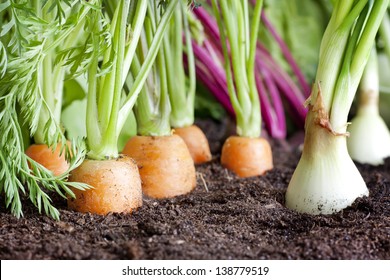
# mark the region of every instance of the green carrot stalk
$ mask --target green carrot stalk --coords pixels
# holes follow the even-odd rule
[[[82,29],[85,23],[85,16],[78,19],[73,28],[66,37],[61,37],[62,41],[58,40],[57,36],[54,35],[45,39],[45,45],[48,49],[42,62],[39,72],[41,76],[39,80],[40,86],[42,90],[42,96],[46,105],[41,109],[39,119],[37,130],[34,134],[35,143],[40,144],[47,144],[49,145],[57,143],[48,143],[53,137],[61,124],[60,118],[61,116],[63,93],[65,77],[69,67],[65,61],[61,61],[61,52],[73,48],[80,42],[80,38],[83,34]],[[42,19],[51,22],[55,17],[56,13],[49,4],[41,1],[35,1],[35,9],[37,13]],[[67,13],[71,13],[70,8]],[[48,122],[52,122],[49,127]]]
[[[138,135],[153,136],[171,135],[171,129],[169,121],[171,107],[169,102],[167,78],[166,60],[164,52],[165,46],[163,42],[157,54],[156,60],[148,77],[135,106],[134,111],[137,122],[137,131]],[[140,70],[140,65],[144,60],[149,49],[151,47],[152,39],[155,35],[157,28],[157,23],[161,20],[161,16],[158,4],[153,1],[148,1],[148,7],[147,18],[138,48],[135,62],[131,67],[132,75],[135,77]]]
[[[221,39],[225,61],[225,65],[229,95],[237,117],[237,131],[238,135],[248,137],[259,137],[261,132],[261,120],[259,99],[254,74],[256,48],[261,11],[262,1],[257,1],[252,18],[252,25],[249,27],[248,18],[248,3],[245,1],[223,1],[218,2],[214,0],[212,2],[215,17],[216,17],[220,31]],[[227,41],[229,42],[230,54],[228,50]]]
[[[195,79],[194,60],[188,27],[188,23],[185,14],[185,9],[186,5],[181,0],[173,14],[168,31],[164,38],[162,46],[157,56],[156,63],[139,98],[135,109],[138,125],[138,134],[159,136],[171,134],[171,123],[173,127],[180,127],[193,124],[194,120]],[[139,54],[137,60],[142,60],[145,56],[144,52],[148,50],[150,43],[150,39],[156,31],[156,25],[160,18],[158,6],[151,2],[148,20],[144,28],[144,32],[138,52]],[[186,39],[186,46],[189,46],[189,65],[190,79],[187,81],[185,70],[183,63],[183,54],[184,50],[183,41],[183,29],[185,29]],[[139,62],[135,62],[132,66],[132,71],[135,76],[139,69]]]
[[[152,5],[150,0],[139,0],[130,12],[130,1],[121,1],[118,3],[119,7],[113,15],[111,28],[112,36],[112,45],[105,50],[104,55],[103,65],[110,65],[111,70],[104,75],[99,76],[99,59],[96,55],[94,62],[90,66],[88,73],[87,131],[87,141],[89,149],[88,156],[92,159],[106,159],[118,157],[118,150],[117,143],[120,132],[144,84],[155,59],[157,55],[169,20],[178,1],[174,0],[170,1],[159,23],[155,25],[155,31],[150,38],[150,47],[144,57],[142,64],[138,63],[135,55],[136,47],[140,38],[143,25],[146,24],[145,19],[148,6]],[[138,72],[134,80],[126,79],[131,67],[137,67]],[[97,16],[92,27],[92,33],[96,35],[100,33],[99,21]],[[124,84],[127,81],[132,84],[127,84],[129,91],[123,102],[121,102]],[[127,33],[127,26],[129,20],[133,28],[131,36]],[[95,52],[99,49],[96,45]]]
[[[173,133],[178,135],[183,139],[187,146],[195,163],[198,164],[211,160],[211,153],[207,139],[203,132],[194,123],[194,104],[196,84],[195,67],[194,56],[186,11],[187,1],[181,0],[179,5],[177,5],[170,23],[168,31],[164,37],[162,47],[157,57],[156,64],[137,102],[135,109],[135,113],[138,125],[138,134],[149,136],[167,136]],[[136,75],[139,71],[139,60],[142,60],[145,52],[150,44],[150,39],[155,31],[160,15],[155,11],[158,7],[154,4],[150,6],[149,21],[145,25],[143,39],[139,47],[138,57],[132,67],[132,72]],[[188,70],[188,78],[186,73],[185,62]]]
[[[192,37],[190,29],[190,22],[192,26],[200,24],[193,16],[190,11],[186,10],[184,2],[178,7],[172,20],[170,32],[166,36],[164,52],[165,50],[169,96],[172,109],[170,122],[175,134],[180,136],[186,144],[193,160],[195,164],[202,164],[211,160],[212,157],[207,137],[199,127],[194,122],[195,118],[194,111],[196,84],[196,78],[195,57],[192,45]],[[192,3],[193,7],[196,7],[196,3]]]
[[[148,135],[159,136],[171,134],[171,123],[173,127],[181,127],[193,124],[194,120],[195,77],[194,62],[188,27],[188,23],[185,14],[186,5],[182,0],[173,13],[168,32],[164,37],[162,46],[157,56],[156,63],[144,87],[136,105],[135,110],[138,126],[138,134],[143,135]],[[149,6],[148,15],[148,19],[145,25],[136,61],[132,66],[132,72],[134,76],[138,72],[140,67],[139,65],[144,58],[156,30],[156,26],[160,19],[159,8],[156,3],[151,2]],[[187,80],[183,63],[183,54],[184,50],[183,39],[183,30],[185,30],[186,42],[186,47],[188,47],[188,57],[190,78]]]
[[[167,75],[169,96],[172,109],[170,120],[171,126],[174,128],[186,127],[192,125],[194,122],[194,106],[196,86],[195,66],[194,55],[192,48],[191,35],[187,16],[186,5],[183,2],[176,10],[173,16],[168,34],[165,36],[164,49],[166,60]],[[186,74],[183,59],[184,53],[187,60],[188,78]]]

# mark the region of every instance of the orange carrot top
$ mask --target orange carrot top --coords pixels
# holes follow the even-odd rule
[[[169,136],[134,136],[128,142],[123,153],[133,158],[137,163],[141,175],[143,191],[145,195],[155,198],[166,198],[175,196],[185,194],[193,190],[196,184],[195,167],[190,154],[183,140],[178,135],[171,135]]]
[[[190,125],[185,127],[175,128],[174,133],[182,138],[186,144],[188,149],[195,164],[199,164],[207,162],[211,160],[212,158],[208,141],[204,133],[198,126],[194,125]]]

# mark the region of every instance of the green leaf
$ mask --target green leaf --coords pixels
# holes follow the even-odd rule
[[[1,78],[5,75],[7,67],[8,60],[7,53],[7,52],[4,46],[0,40],[0,78]]]
[[[5,1],[4,3],[0,3],[0,13],[9,7],[11,3],[10,2],[9,0]]]
[[[73,138],[82,137],[80,138],[86,137],[86,121],[85,123],[86,115],[86,105],[87,101],[85,98],[80,100],[75,100],[69,105],[64,109],[63,109],[61,117],[62,123],[65,128],[67,137],[69,139]]]
[[[121,152],[129,139],[137,134],[137,125],[134,113],[131,111],[123,127],[119,136],[118,143],[118,150]]]
[[[218,101],[216,101],[214,97],[207,91],[203,85],[199,84],[197,86],[197,93],[195,97],[195,116],[198,118],[210,118],[210,117],[216,120],[222,120],[226,115],[226,113],[224,109]]]
[[[87,85],[85,80],[83,80],[81,76],[79,79],[73,79],[65,81],[64,86],[64,91],[63,102],[62,106],[64,110],[68,106],[73,102],[77,100],[81,100],[85,98],[86,96]]]
[[[329,18],[331,9],[328,2],[323,0],[306,0],[304,5],[301,0],[270,0],[265,2],[264,10],[268,18],[279,34],[288,46],[293,56],[309,81],[313,81],[317,67],[319,50],[322,36]],[[261,28],[260,39],[263,44],[265,44],[272,55],[287,72],[291,72],[290,66],[287,63],[281,51],[276,42],[266,29]]]
[[[7,23],[2,25],[0,36],[1,37],[8,33],[14,25],[15,21],[14,23],[14,20],[11,20]]]

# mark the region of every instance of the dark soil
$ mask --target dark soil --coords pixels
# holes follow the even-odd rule
[[[208,122],[200,122],[210,140],[214,157],[213,162],[197,167],[198,181],[197,188],[189,195],[159,201],[145,198],[143,207],[131,215],[115,214],[104,216],[77,213],[67,210],[65,201],[56,200],[56,205],[61,211],[61,221],[55,221],[37,213],[36,209],[26,202],[24,206],[24,218],[18,219],[9,214],[2,203],[0,207],[0,259],[7,259],[386,259],[390,259],[390,159],[385,165],[378,167],[363,165],[358,166],[370,190],[370,197],[358,199],[352,206],[337,214],[314,216],[296,213],[284,207],[284,197],[287,185],[299,158],[300,153],[297,146],[283,141],[273,141],[273,147],[275,168],[265,176],[241,180],[220,166],[218,154],[227,129],[225,125],[218,125]]]

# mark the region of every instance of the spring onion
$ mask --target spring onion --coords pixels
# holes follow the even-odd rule
[[[371,1],[363,0],[336,1],[332,15],[322,40],[320,52],[319,64],[316,76],[316,81],[312,89],[311,95],[307,102],[309,109],[305,125],[305,137],[302,155],[289,184],[286,195],[286,206],[297,211],[315,214],[328,214],[339,211],[350,205],[359,197],[368,195],[368,190],[363,179],[348,153],[346,142],[348,114],[378,29],[390,1],[382,0]]]
[[[361,163],[365,163],[373,165],[383,164],[386,157],[390,156],[390,132],[381,116],[379,114],[379,78],[378,59],[375,45],[372,49],[370,57],[363,74],[359,89],[359,99],[357,113],[355,117],[351,121],[351,123],[348,128],[350,135],[347,140],[348,151],[352,159]]]

